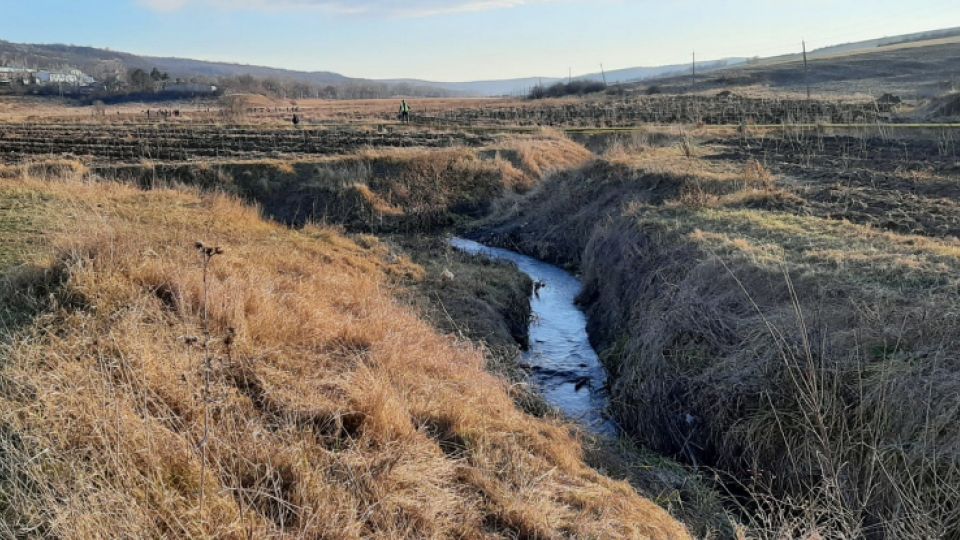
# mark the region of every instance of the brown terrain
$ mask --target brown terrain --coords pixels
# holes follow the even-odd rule
[[[937,42],[815,60],[815,99],[798,96],[794,65],[773,64],[711,74],[695,94],[666,79],[655,96],[643,84],[586,97],[543,100],[415,100],[412,124],[396,121],[397,101],[283,101],[251,96],[158,105],[77,106],[67,102],[4,98],[0,102],[0,530],[4,537],[449,538],[951,538],[960,534],[960,413],[955,405],[960,382],[960,141],[953,125],[954,42]],[[579,275],[590,337],[610,375],[611,417],[624,430],[620,437],[595,437],[548,406],[516,359],[528,342],[531,282],[514,267],[454,252],[446,241],[454,233],[504,247],[565,267]]]

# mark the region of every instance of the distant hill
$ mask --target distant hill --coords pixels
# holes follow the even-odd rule
[[[193,79],[197,78],[210,79],[246,76],[292,82],[319,87],[331,86],[340,88],[379,85],[383,86],[385,97],[392,92],[422,95],[450,95],[450,91],[427,85],[412,85],[392,86],[387,82],[356,78],[325,71],[307,72],[260,66],[167,57],[140,56],[128,53],[82,46],[54,44],[22,44],[0,41],[0,66],[4,65],[50,69],[68,66],[77,68],[101,80],[113,75],[120,75],[134,69],[141,69],[148,72],[155,68],[166,73],[172,78]]]
[[[327,71],[307,72],[260,66],[167,57],[151,57],[89,47],[56,44],[52,45],[18,44],[0,41],[0,65],[47,68],[67,66],[75,67],[96,77],[119,70],[140,69],[147,71],[157,68],[175,78],[210,78],[248,76],[294,81],[317,86],[346,86],[368,84],[398,85],[434,91],[439,94],[476,96],[524,95],[533,87],[541,83],[549,85],[567,79],[552,77],[535,77],[501,80],[455,82],[443,82],[409,79],[372,80],[350,77]],[[689,64],[651,67],[638,67],[607,71],[606,80],[612,84],[637,81],[689,71]],[[705,72],[745,63],[746,59],[737,58],[698,63],[698,70]],[[599,72],[574,77],[575,80],[603,80],[603,74]]]
[[[139,56],[127,53],[89,47],[56,44],[48,45],[16,44],[0,40],[0,65],[47,68],[71,66],[92,74],[119,63],[127,69],[142,69],[149,71],[155,67],[175,77],[187,78],[196,77],[227,77],[245,75],[257,77],[291,79],[313,84],[341,84],[360,80],[329,72],[304,72],[266,67],[175,58]]]
[[[809,67],[804,69],[802,53],[752,60],[745,63],[714,71],[698,79],[697,91],[734,90],[747,87],[769,88],[804,93],[808,83],[813,93],[843,95],[859,94],[879,97],[887,93],[909,98],[928,99],[960,88],[960,27],[839,45],[810,51],[808,55]],[[689,89],[689,77],[667,77],[646,81],[656,85],[666,92],[683,92]]]
[[[462,82],[440,82],[411,79],[396,79],[383,82],[423,85],[442,89],[461,94],[485,96],[525,95],[536,85],[549,85],[561,82],[566,82],[569,78],[545,77],[528,77],[514,79]],[[577,81],[589,80],[594,81],[603,81],[605,76],[607,83],[614,84],[644,81],[653,78],[691,72],[691,66],[688,64],[651,67],[637,67],[607,71],[605,74],[600,72],[576,76],[571,79]],[[747,58],[731,58],[720,60],[697,63],[698,72],[705,73],[719,69],[744,64]]]
[[[0,65],[43,68],[74,67],[99,78],[139,68],[148,71],[156,68],[175,78],[215,78],[247,76],[293,82],[319,87],[353,88],[373,85],[381,97],[398,94],[480,96],[523,95],[538,84],[550,85],[567,79],[554,77],[532,77],[502,80],[455,82],[442,82],[411,79],[369,80],[325,71],[307,72],[260,66],[164,57],[152,57],[82,46],[17,44],[0,40]],[[944,29],[837,45],[811,51],[809,57],[814,60],[844,55],[867,53],[887,48],[960,37],[960,28]],[[628,68],[575,76],[574,80],[601,80],[605,77],[609,84],[641,82],[672,77],[678,78],[690,73],[690,64]],[[703,74],[723,72],[727,70],[738,71],[752,67],[776,65],[800,61],[800,53],[760,59],[730,58],[697,63],[697,72]]]

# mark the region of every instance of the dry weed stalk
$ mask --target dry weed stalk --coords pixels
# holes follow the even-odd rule
[[[199,505],[201,520],[203,519],[203,514],[205,494],[205,484],[209,435],[210,378],[212,369],[211,336],[208,308],[209,290],[209,270],[213,258],[225,252],[221,247],[208,246],[199,240],[195,245],[196,250],[201,254],[202,274],[202,303],[203,359],[201,369],[204,383],[202,397],[204,410],[203,415],[203,435],[200,443],[201,451],[201,467]]]

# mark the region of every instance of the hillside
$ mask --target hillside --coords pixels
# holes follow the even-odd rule
[[[250,76],[288,81],[314,86],[354,87],[368,85],[386,85],[380,97],[396,94],[435,96],[451,95],[480,96],[522,95],[535,85],[566,81],[567,77],[530,77],[500,80],[453,82],[430,81],[410,78],[379,80],[356,78],[325,71],[308,72],[269,67],[178,58],[141,56],[97,48],[65,45],[16,44],[0,40],[0,65],[17,65],[51,67],[66,65],[77,67],[95,76],[117,71],[140,68],[149,71],[155,67],[175,77],[187,78],[202,77],[208,78]],[[810,52],[809,59],[837,61],[837,57],[864,54],[901,52],[887,68],[907,70],[899,76],[905,81],[917,74],[928,76],[945,66],[905,52],[926,42],[935,43],[960,36],[960,29],[953,28],[870,40],[827,47]],[[698,62],[698,73],[715,75],[711,80],[733,85],[768,84],[795,89],[799,83],[792,72],[796,70],[795,62],[802,61],[802,55],[794,54],[761,59],[744,58],[730,58]],[[610,70],[605,73],[606,79],[610,84],[657,80],[657,84],[680,87],[688,81],[690,64],[638,67]],[[846,78],[869,79],[852,65],[850,74],[824,68],[813,76],[815,81],[824,82]],[[574,76],[574,80],[603,80],[604,73],[598,72]],[[911,60],[917,60],[917,65],[910,65]]]
[[[260,66],[179,58],[142,56],[98,48],[56,44],[47,45],[10,43],[0,40],[0,65],[10,65],[52,67],[71,66],[100,77],[118,70],[141,69],[148,72],[156,68],[175,78],[211,78],[248,76],[295,82],[308,85],[345,87],[378,84],[393,86],[397,92],[436,96],[449,95],[476,96],[493,96],[523,94],[537,84],[552,84],[566,79],[547,77],[531,77],[515,79],[459,82],[442,82],[413,79],[374,80],[348,77],[337,73],[322,71],[308,72]],[[641,80],[681,72],[689,68],[685,65],[657,66],[612,70],[606,73],[607,82],[614,83]],[[745,59],[730,59],[703,63],[700,68],[705,72],[741,63]],[[575,80],[603,80],[603,73],[598,72],[576,77]]]
[[[167,73],[173,78],[191,79],[195,78],[214,79],[248,76],[260,79],[270,79],[318,87],[332,86],[342,88],[373,86],[383,87],[379,95],[390,95],[396,93],[427,96],[442,96],[450,94],[446,90],[424,84],[389,85],[390,83],[348,77],[330,72],[306,72],[259,66],[178,58],[142,56],[97,48],[55,44],[47,45],[19,44],[0,41],[0,65],[33,66],[49,68],[65,66],[75,67],[100,79],[114,75],[123,74],[132,69],[141,69],[148,72],[155,68]]]
[[[529,89],[537,85],[549,85],[561,82],[566,82],[569,78],[545,77],[529,77],[527,78],[453,83],[447,82],[435,82],[412,79],[404,79],[385,81],[393,83],[405,83],[429,86],[467,95],[494,96],[509,95],[526,95]],[[610,84],[633,82],[688,72],[690,68],[688,64],[650,67],[637,67],[598,72],[573,77],[572,81],[601,81],[605,79]],[[732,58],[698,63],[698,69],[705,73],[741,64],[747,60],[742,58]]]
[[[139,56],[127,53],[89,47],[56,44],[44,45],[18,44],[0,41],[0,64],[51,67],[68,65],[92,74],[97,74],[118,64],[127,69],[142,69],[148,72],[155,67],[175,77],[187,78],[194,77],[229,77],[243,75],[262,77],[290,78],[314,84],[345,84],[356,80],[335,73],[323,72],[306,73],[265,67],[182,59]]]
[[[809,53],[809,71],[805,73],[801,54],[787,55],[750,61],[749,65],[740,65],[706,74],[697,80],[697,90],[734,90],[752,87],[800,93],[805,92],[808,80],[813,92],[839,95],[862,94],[878,97],[885,92],[912,98],[927,98],[941,95],[956,88],[960,77],[960,30],[944,30],[928,38],[927,34],[904,36],[822,49]],[[683,77],[670,77],[647,81],[644,86],[656,86],[663,92],[685,92],[689,90],[690,78],[686,73]]]

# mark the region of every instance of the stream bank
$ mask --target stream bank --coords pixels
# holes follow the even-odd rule
[[[564,421],[579,414],[560,414],[565,398],[572,398],[574,404],[599,412],[594,396],[584,384],[577,389],[585,371],[593,375],[590,386],[605,401],[605,384],[598,381],[603,372],[601,365],[578,360],[561,369],[532,370],[530,356],[550,343],[536,343],[542,329],[534,319],[530,333],[517,336],[518,320],[526,330],[539,302],[532,292],[533,281],[513,262],[472,255],[454,248],[444,237],[431,235],[392,235],[379,238],[394,250],[394,256],[408,257],[424,269],[423,276],[400,284],[399,293],[439,329],[482,346],[487,351],[488,369],[511,381],[510,392],[516,403],[529,414]],[[587,430],[581,430],[584,459],[597,470],[610,477],[627,481],[640,493],[661,505],[688,526],[695,536],[701,538],[734,538],[734,528],[717,492],[695,472],[670,459],[639,446],[626,436],[610,435],[612,427],[599,437]],[[561,322],[573,319],[573,343],[563,338],[560,350],[581,354],[590,347],[583,325],[586,319],[572,301],[579,287],[564,287],[553,277],[534,274],[548,283],[541,291],[541,301],[566,288],[562,296],[569,311],[562,310]],[[575,278],[560,269],[530,258],[527,263],[559,273],[576,282]],[[551,403],[551,396],[561,398],[560,408]],[[597,414],[595,418],[606,421],[605,415]],[[547,392],[540,390],[546,382]]]
[[[763,148],[780,148],[783,155],[770,165],[727,150],[731,147],[753,148],[760,140],[685,141],[666,149],[647,144],[631,151],[612,152],[582,170],[554,175],[521,201],[479,223],[470,237],[543,259],[578,272],[586,285],[580,300],[589,318],[589,334],[611,376],[614,417],[638,443],[663,455],[721,471],[750,525],[775,537],[802,537],[815,530],[822,536],[886,538],[958,537],[957,506],[944,503],[960,484],[957,454],[930,456],[933,448],[956,448],[957,435],[955,402],[958,380],[957,240],[942,236],[945,224],[928,219],[943,202],[927,205],[894,181],[903,159],[892,154],[876,165],[875,152],[864,150],[857,175],[845,166],[847,140],[835,140],[818,151],[839,153],[834,164],[810,172],[807,164],[785,168],[802,179],[777,175],[780,159],[796,160],[817,141],[770,140]],[[882,221],[856,209],[881,209],[873,201],[895,194],[897,213],[885,211]],[[837,177],[852,195],[822,195],[835,189]],[[925,182],[925,189],[949,195],[943,184]],[[858,141],[865,150],[880,144],[865,138]]]
[[[620,429],[607,415],[609,404],[607,374],[589,340],[586,329],[586,315],[576,306],[576,299],[583,289],[580,281],[562,269],[512,251],[485,246],[476,242],[454,237],[449,243],[458,250],[482,258],[511,262],[532,281],[530,303],[532,307],[529,334],[529,346],[519,361],[522,368],[530,373],[530,379],[549,404],[596,435],[614,437],[619,435]]]
[[[556,415],[529,383],[530,375],[516,360],[527,343],[525,318],[529,312],[529,281],[514,269],[503,272],[504,265],[480,261],[436,245],[444,232],[472,227],[482,218],[512,204],[563,162],[551,157],[549,165],[535,161],[531,155],[546,161],[551,152],[568,160],[561,174],[579,175],[589,153],[567,141],[518,141],[513,146],[481,151],[457,149],[425,153],[410,150],[331,159],[321,162],[285,162],[196,164],[173,172],[148,163],[128,171],[114,171],[118,176],[148,187],[154,178],[171,178],[212,191],[222,189],[259,204],[266,215],[294,227],[314,221],[341,226],[347,232],[396,244],[398,253],[407,255],[425,269],[423,275],[397,286],[398,296],[419,306],[424,316],[440,329],[486,348],[489,369],[511,380],[510,396],[528,412],[541,417]],[[640,491],[672,510],[702,536],[722,520],[722,508],[701,509],[717,498],[700,484],[695,475],[658,456],[641,450],[624,440],[600,438],[585,441],[584,448],[593,467],[629,481]],[[560,383],[561,390],[576,394],[579,381]],[[690,512],[701,512],[705,518],[691,517]]]

